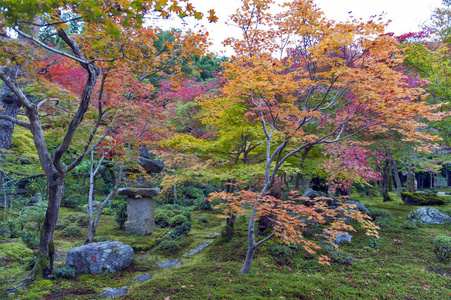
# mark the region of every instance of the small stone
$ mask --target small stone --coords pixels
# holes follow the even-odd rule
[[[209,245],[210,241],[206,241],[208,242],[201,242],[199,246],[195,248],[190,250],[182,256],[185,256],[183,257],[191,256],[198,253],[199,252],[204,249]]]
[[[135,278],[135,281],[145,281],[150,280],[153,275],[151,274],[142,274],[144,275],[140,275]]]
[[[177,260],[168,260],[170,261],[166,261],[159,263],[158,262],[158,266],[162,268],[169,268],[177,266],[181,266],[181,263]]]
[[[102,293],[98,296],[101,298],[112,298],[120,296],[127,294],[128,289],[127,286],[123,286],[123,287],[112,289],[114,288],[104,288],[105,292]]]

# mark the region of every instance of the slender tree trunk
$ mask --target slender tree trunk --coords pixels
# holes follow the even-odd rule
[[[297,191],[299,190],[301,177],[301,173],[299,172],[296,173],[295,181],[295,185],[294,190]]]
[[[383,202],[394,201],[390,197],[388,193],[389,187],[389,181],[391,177],[390,166],[390,162],[389,158],[385,158],[382,165],[382,171],[381,169],[382,176],[382,180],[380,181],[383,200]]]
[[[393,171],[396,184],[397,192],[397,196],[400,197],[401,197],[402,190],[402,186],[401,179],[400,179],[398,167],[396,162],[393,158],[391,162],[393,166]]]
[[[253,260],[256,248],[255,241],[255,220],[258,207],[257,203],[252,209],[248,227],[248,249],[245,261],[240,271],[240,273],[244,274],[248,274],[250,270]]]
[[[407,192],[411,193],[415,192],[415,180],[414,167],[412,166],[407,166]]]
[[[40,232],[40,242],[37,257],[37,261],[32,272],[35,276],[47,277],[51,275],[53,269],[54,253],[53,235],[58,218],[59,209],[64,190],[64,185],[65,175],[60,174],[55,171],[52,175],[48,177],[49,185],[49,202],[43,225]]]

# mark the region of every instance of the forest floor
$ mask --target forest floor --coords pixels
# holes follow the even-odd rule
[[[258,249],[250,274],[244,275],[238,273],[246,255],[246,241],[247,217],[238,217],[235,226],[235,236],[227,241],[220,236],[210,239],[216,234],[220,233],[225,221],[217,211],[192,211],[192,229],[189,234],[187,245],[174,255],[154,249],[156,237],[164,235],[167,230],[159,228],[150,236],[128,237],[115,223],[112,216],[103,216],[97,235],[106,240],[111,238],[133,246],[135,250],[132,264],[122,272],[104,275],[79,275],[73,279],[37,279],[28,286],[19,288],[13,295],[0,291],[0,299],[98,299],[104,288],[127,287],[127,294],[116,298],[121,299],[319,299],[451,299],[451,265],[438,261],[433,251],[433,242],[437,235],[451,235],[451,225],[428,225],[408,230],[403,223],[407,220],[408,213],[418,207],[405,205],[395,194],[390,194],[396,201],[383,203],[381,198],[363,198],[353,194],[352,198],[372,207],[388,210],[394,217],[388,225],[380,230],[380,239],[371,238],[361,229],[350,233],[353,237],[351,243],[346,242],[340,246],[343,252],[336,252],[330,266],[319,264],[317,256],[310,255],[304,250],[291,245],[291,252],[282,257],[271,256],[268,245],[277,241],[269,241]],[[26,272],[24,266],[32,251],[25,246],[20,239],[2,238],[0,244],[0,287],[4,289],[19,282]],[[87,232],[85,227],[81,238],[63,238],[60,230],[55,231],[56,267],[63,265],[66,253],[73,247],[82,245]],[[184,257],[184,253],[206,241],[212,241],[207,248],[192,256]],[[172,268],[160,268],[156,263],[177,258],[182,265]],[[151,273],[151,279],[147,281],[135,281],[136,276]],[[60,218],[75,211],[65,208],[61,208]],[[207,217],[207,223],[198,222],[199,217]],[[440,209],[451,209],[451,203],[448,204]],[[320,253],[328,255],[330,250],[324,249]],[[313,231],[310,236],[315,238]]]

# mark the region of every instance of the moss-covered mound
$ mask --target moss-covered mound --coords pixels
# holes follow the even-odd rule
[[[438,205],[444,205],[445,203],[444,199],[439,196],[438,194],[434,193],[411,193],[405,192],[401,194],[403,202],[407,205],[425,206]]]

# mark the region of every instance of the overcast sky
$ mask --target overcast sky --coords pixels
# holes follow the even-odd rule
[[[441,6],[441,0],[336,0],[314,0],[324,12],[328,18],[340,21],[344,21],[350,16],[357,18],[367,19],[372,15],[386,14],[386,19],[393,20],[387,29],[388,32],[394,32],[398,35],[408,32],[420,30],[420,25],[426,21],[430,16],[433,9]],[[195,20],[186,19],[187,26],[195,29],[200,28],[202,24],[207,28],[213,41],[212,52],[220,52],[223,48],[220,43],[226,38],[233,35],[240,36],[240,31],[232,26],[224,23],[228,21],[228,16],[236,11],[240,6],[241,0],[190,0],[195,7],[202,12],[206,12],[211,9],[214,9],[219,19],[216,24],[210,24],[205,21],[200,22]],[[177,20],[172,22],[164,22],[166,27],[181,27],[180,23]],[[224,54],[230,54],[229,51]]]

